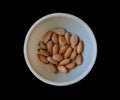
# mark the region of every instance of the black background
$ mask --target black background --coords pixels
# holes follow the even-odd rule
[[[7,22],[10,22],[4,26],[8,28],[9,29],[4,29],[7,34],[7,42],[9,46],[5,45],[3,46],[7,53],[6,55],[9,56],[7,59],[9,59],[8,62],[5,62],[5,65],[2,76],[5,76],[1,79],[3,79],[3,84],[2,86],[4,87],[5,93],[10,93],[14,94],[12,95],[17,94],[20,96],[29,95],[27,96],[43,97],[50,97],[55,98],[56,95],[58,99],[62,99],[65,97],[86,98],[90,97],[91,98],[96,98],[96,96],[103,98],[104,96],[108,96],[115,87],[112,86],[111,81],[115,82],[113,78],[111,79],[112,68],[111,66],[113,62],[110,58],[111,56],[112,58],[114,54],[113,54],[109,52],[113,52],[112,49],[111,45],[113,45],[113,42],[111,42],[113,39],[112,31],[114,21],[110,19],[113,19],[113,15],[115,15],[116,10],[112,10],[111,4],[108,3],[107,6],[103,1],[102,3],[98,2],[90,4],[88,3],[74,3],[70,5],[69,3],[67,4],[64,3],[60,4],[59,3],[50,5],[48,6],[44,4],[45,7],[40,7],[41,3],[37,5],[34,5],[38,3],[37,2],[34,4],[28,5],[18,5],[19,3],[11,7],[8,7],[5,12],[5,17]],[[96,62],[93,68],[89,74],[83,79],[79,82],[72,85],[67,86],[63,87],[59,87],[46,84],[39,80],[31,73],[26,64],[23,53],[23,46],[25,37],[29,29],[35,21],[36,21],[40,18],[48,14],[54,13],[56,12],[60,12],[69,13],[74,15],[80,18],[86,22],[91,28],[94,33],[95,36],[97,41],[98,51]],[[5,59],[6,60],[6,57],[4,57]],[[7,74],[3,73],[6,72]],[[7,48],[10,47],[9,49]]]

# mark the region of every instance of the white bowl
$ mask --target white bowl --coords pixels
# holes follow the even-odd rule
[[[24,56],[27,64],[31,72],[40,80],[48,84],[54,85],[57,86],[64,86],[72,84],[77,82],[84,78],[91,70],[95,62],[97,54],[97,47],[96,40],[92,31],[89,27],[84,21],[77,17],[73,15],[64,13],[54,13],[45,16],[41,18],[33,24],[29,31],[28,31],[27,35],[25,39],[24,46]],[[82,65],[78,66],[71,70],[70,71],[68,74],[63,74],[59,73],[55,74],[51,72],[49,66],[40,62],[37,56],[38,43],[46,32],[49,30],[56,28],[57,27],[62,27],[73,34],[77,34],[84,43],[84,49],[82,53],[83,57],[83,61]]]

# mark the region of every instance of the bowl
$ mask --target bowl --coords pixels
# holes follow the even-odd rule
[[[87,76],[93,67],[96,59],[97,53],[97,45],[95,37],[92,31],[88,25],[81,19],[73,15],[65,13],[51,13],[53,14],[49,14],[39,19],[32,25],[27,34],[24,43],[24,57],[28,67],[35,77],[36,77],[43,82],[51,85],[58,86],[65,86],[73,84],[80,81],[81,80],[86,76]],[[58,73],[56,74],[52,72],[47,64],[44,64],[39,60],[37,55],[38,43],[46,32],[50,30],[54,29],[57,27],[62,27],[66,29],[68,31],[73,34],[77,34],[84,43],[84,49],[82,53],[83,57],[83,62],[81,65],[74,68],[68,73],[66,74]]]

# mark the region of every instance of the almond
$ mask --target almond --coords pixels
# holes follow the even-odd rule
[[[70,38],[70,42],[72,47],[73,46],[77,45],[78,41],[78,36],[75,34],[73,34]]]
[[[59,36],[59,44],[63,46],[64,45],[66,44],[66,41],[64,36],[60,35]]]
[[[59,62],[62,60],[63,60],[63,56],[60,54],[54,54],[53,57],[53,59]]]
[[[65,58],[71,57],[70,56],[72,52],[72,47],[69,47],[66,51],[64,55],[64,59]]]
[[[54,64],[58,64],[58,62],[53,59],[53,58],[49,56],[48,58],[47,56],[47,59],[50,63]]]
[[[64,66],[57,66],[58,71],[64,74],[68,73],[68,71],[66,67]]]
[[[76,58],[76,61],[77,65],[81,65],[83,61],[82,55],[80,54],[78,54]]]
[[[43,49],[39,50],[38,54],[40,54],[44,56],[49,56],[50,55],[49,52],[48,52],[45,50],[41,50]]]
[[[61,65],[68,65],[66,64],[70,63],[70,59],[64,59],[58,64]]]
[[[49,31],[43,36],[42,40],[45,44],[46,43],[51,39],[52,33],[54,31],[51,30]]]
[[[47,49],[47,45],[43,42],[41,41],[40,40],[38,44],[41,49]]]
[[[46,57],[42,55],[38,54],[38,59],[39,57],[40,61],[46,64],[48,64],[48,62],[47,57]]]
[[[76,63],[74,62],[72,62],[67,65],[66,66],[67,69],[71,69],[75,67]]]
[[[59,35],[64,35],[66,31],[65,30],[64,28],[60,27],[59,27],[55,29],[54,32]]]
[[[77,48],[77,52],[79,55],[82,51],[83,49],[83,41],[82,40],[78,43]]]
[[[48,41],[47,46],[48,53],[49,52],[52,56],[53,48],[53,42],[52,41]]]
[[[58,35],[54,33],[53,33],[52,37],[52,41],[56,44],[58,44]]]
[[[68,32],[66,32],[65,35],[65,37],[67,44],[70,44],[70,38],[71,34]]]
[[[69,46],[68,45],[64,45],[63,47],[62,45],[59,51],[59,55],[60,54],[66,53],[65,52]]]
[[[57,66],[51,63],[49,63],[50,69],[53,73],[57,73],[58,71],[57,67],[55,67]]]
[[[71,54],[70,59],[73,60],[74,60],[77,54],[77,50],[76,52],[75,48]]]
[[[53,54],[57,54],[59,51],[59,45],[58,44],[54,44],[53,49]]]

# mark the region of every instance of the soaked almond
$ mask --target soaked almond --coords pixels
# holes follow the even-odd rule
[[[40,49],[42,50],[39,50],[38,54],[40,54],[44,56],[49,56],[50,55],[48,51],[44,50]]]
[[[52,41],[48,41],[47,46],[48,53],[49,52],[52,56],[53,48],[53,42]]]
[[[70,63],[71,60],[67,58],[68,59],[64,59],[58,64],[61,65],[68,65],[66,64]]]
[[[65,52],[69,46],[67,45],[63,45],[65,46],[61,46],[59,51],[59,55],[60,54],[66,53]]]
[[[67,65],[66,66],[67,69],[71,69],[75,67],[76,63],[74,62],[72,62]]]
[[[67,44],[70,44],[70,38],[71,34],[68,32],[66,32],[65,35],[65,37]]]
[[[60,35],[59,36],[59,44],[63,46],[64,45],[66,45],[66,41],[64,36]]]
[[[83,41],[82,40],[78,43],[77,48],[77,52],[79,55],[82,51],[83,49]]]
[[[39,57],[40,61],[46,64],[48,64],[48,62],[47,57],[46,57],[42,55],[38,54],[38,59]]]
[[[53,59],[59,62],[62,60],[63,60],[63,56],[60,54],[54,54],[53,57]]]
[[[65,30],[65,29],[61,27],[57,27],[54,31],[56,34],[60,35],[64,35],[66,31]]]
[[[59,45],[58,44],[54,44],[53,49],[53,54],[57,54],[59,51]]]
[[[81,65],[83,62],[83,58],[82,54],[83,48],[84,45],[82,40],[80,40],[77,34],[70,34],[68,31],[61,27],[58,27],[53,30],[53,31],[51,30],[46,33],[45,34],[42,39],[43,40],[40,40],[38,44],[39,48],[37,49],[38,51],[37,55],[41,62],[44,62],[42,63],[48,64],[49,62],[50,69],[53,73],[57,73],[58,71],[64,74],[68,73],[68,71],[72,69],[77,65]]]
[[[40,40],[38,44],[41,49],[47,49],[47,45],[43,42],[41,41]]]
[[[64,74],[68,73],[68,71],[66,67],[64,66],[57,66],[58,71]]]
[[[53,58],[49,56],[48,58],[47,56],[47,59],[50,63],[54,64],[58,64],[58,62],[53,59]]]
[[[54,33],[53,32],[52,39],[53,43],[58,44],[58,35]]]
[[[45,44],[46,43],[51,39],[52,33],[54,31],[51,30],[49,31],[43,36],[42,40]]]
[[[75,34],[73,34],[70,38],[70,42],[71,46],[73,46],[77,45],[78,41],[78,36]]]
[[[77,65],[81,65],[83,61],[82,55],[80,54],[78,54],[76,58],[76,61]]]
[[[51,63],[49,63],[50,69],[53,73],[57,73],[58,71],[57,67],[55,67],[57,66]]]
[[[71,57],[70,56],[72,52],[72,47],[69,47],[66,51],[64,55],[64,59],[65,58]]]
[[[73,60],[76,58],[77,53],[76,49],[74,49],[71,54],[70,59]]]

